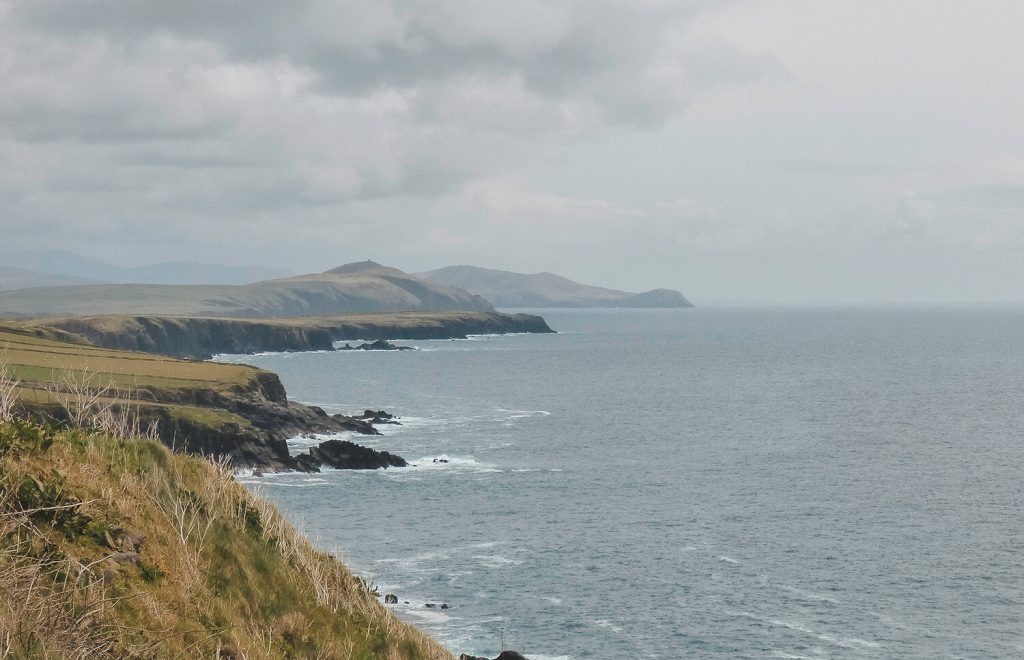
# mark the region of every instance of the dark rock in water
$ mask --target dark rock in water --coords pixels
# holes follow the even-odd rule
[[[393,594],[386,594],[384,597],[384,604],[397,604],[398,600],[397,595]]]
[[[440,609],[445,610],[451,609],[450,608],[450,606],[446,603],[445,603],[441,605]]]
[[[382,435],[373,427],[372,423],[365,420],[353,417],[347,417],[339,414],[332,417],[332,419],[341,429],[351,431],[365,435]]]
[[[339,469],[375,469],[393,467],[407,467],[407,462],[403,458],[385,451],[379,451],[347,441],[331,439],[321,443],[317,446],[310,448],[308,452],[295,457],[295,462],[304,465],[315,464],[318,468],[324,466]]]
[[[475,656],[467,654],[462,654],[459,656],[459,660],[489,660],[491,659],[481,656]]]
[[[435,603],[426,603],[425,606],[426,608],[433,609],[437,607]]]
[[[528,660],[526,657],[514,651],[506,651],[501,652],[495,660]]]
[[[363,420],[371,424],[387,424],[400,425],[400,422],[397,421],[397,417],[382,410],[375,411],[368,409],[363,412],[362,415],[355,417],[355,419]]]
[[[299,472],[316,473],[320,472],[320,463],[307,453],[302,453],[292,459],[292,468]]]
[[[435,458],[434,460],[433,458],[433,463],[438,463],[445,464],[449,463],[449,459],[441,459]]]
[[[399,351],[416,350],[412,347],[396,345],[386,340],[379,339],[372,342],[365,342],[357,346],[353,346],[348,343],[337,349],[342,351],[361,350],[367,351],[374,350]]]

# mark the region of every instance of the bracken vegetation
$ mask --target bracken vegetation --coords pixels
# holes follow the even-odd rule
[[[0,657],[29,658],[402,658],[449,659],[452,655],[422,632],[401,622],[378,602],[377,595],[335,558],[314,548],[267,502],[238,485],[227,462],[172,453],[156,440],[137,437],[129,416],[106,409],[107,423],[98,423],[96,414],[76,419],[82,428],[24,421],[4,412],[4,388],[0,385]]]

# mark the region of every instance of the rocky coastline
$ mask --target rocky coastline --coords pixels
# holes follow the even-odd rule
[[[249,354],[262,352],[333,351],[335,342],[406,340],[463,339],[472,334],[554,333],[541,316],[492,312],[436,312],[377,314],[271,320],[154,316],[98,316],[45,319],[25,323],[25,328],[39,337],[82,343],[112,349],[138,351],[181,358],[205,360],[217,354]]]

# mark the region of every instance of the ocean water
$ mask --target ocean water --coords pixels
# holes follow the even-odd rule
[[[461,652],[494,657],[503,645],[535,658],[1024,658],[1024,308],[711,309],[690,310],[540,311],[560,333],[414,342],[420,351],[283,354],[229,357],[279,372],[291,397],[338,413],[383,408],[401,416],[403,424],[361,441],[410,458],[417,467],[371,472],[335,471],[241,479],[270,498],[313,539],[400,600],[398,612]],[[426,609],[427,602],[450,605],[448,610]]]

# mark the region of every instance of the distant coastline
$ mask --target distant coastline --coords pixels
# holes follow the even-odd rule
[[[419,312],[282,319],[240,319],[191,317],[110,315],[48,319],[22,322],[23,327],[37,336],[113,349],[147,352],[174,357],[204,360],[218,354],[248,354],[262,352],[325,351],[334,350],[333,342],[359,340],[404,340],[461,339],[474,334],[554,333],[542,317],[536,315],[467,311],[463,312]]]

